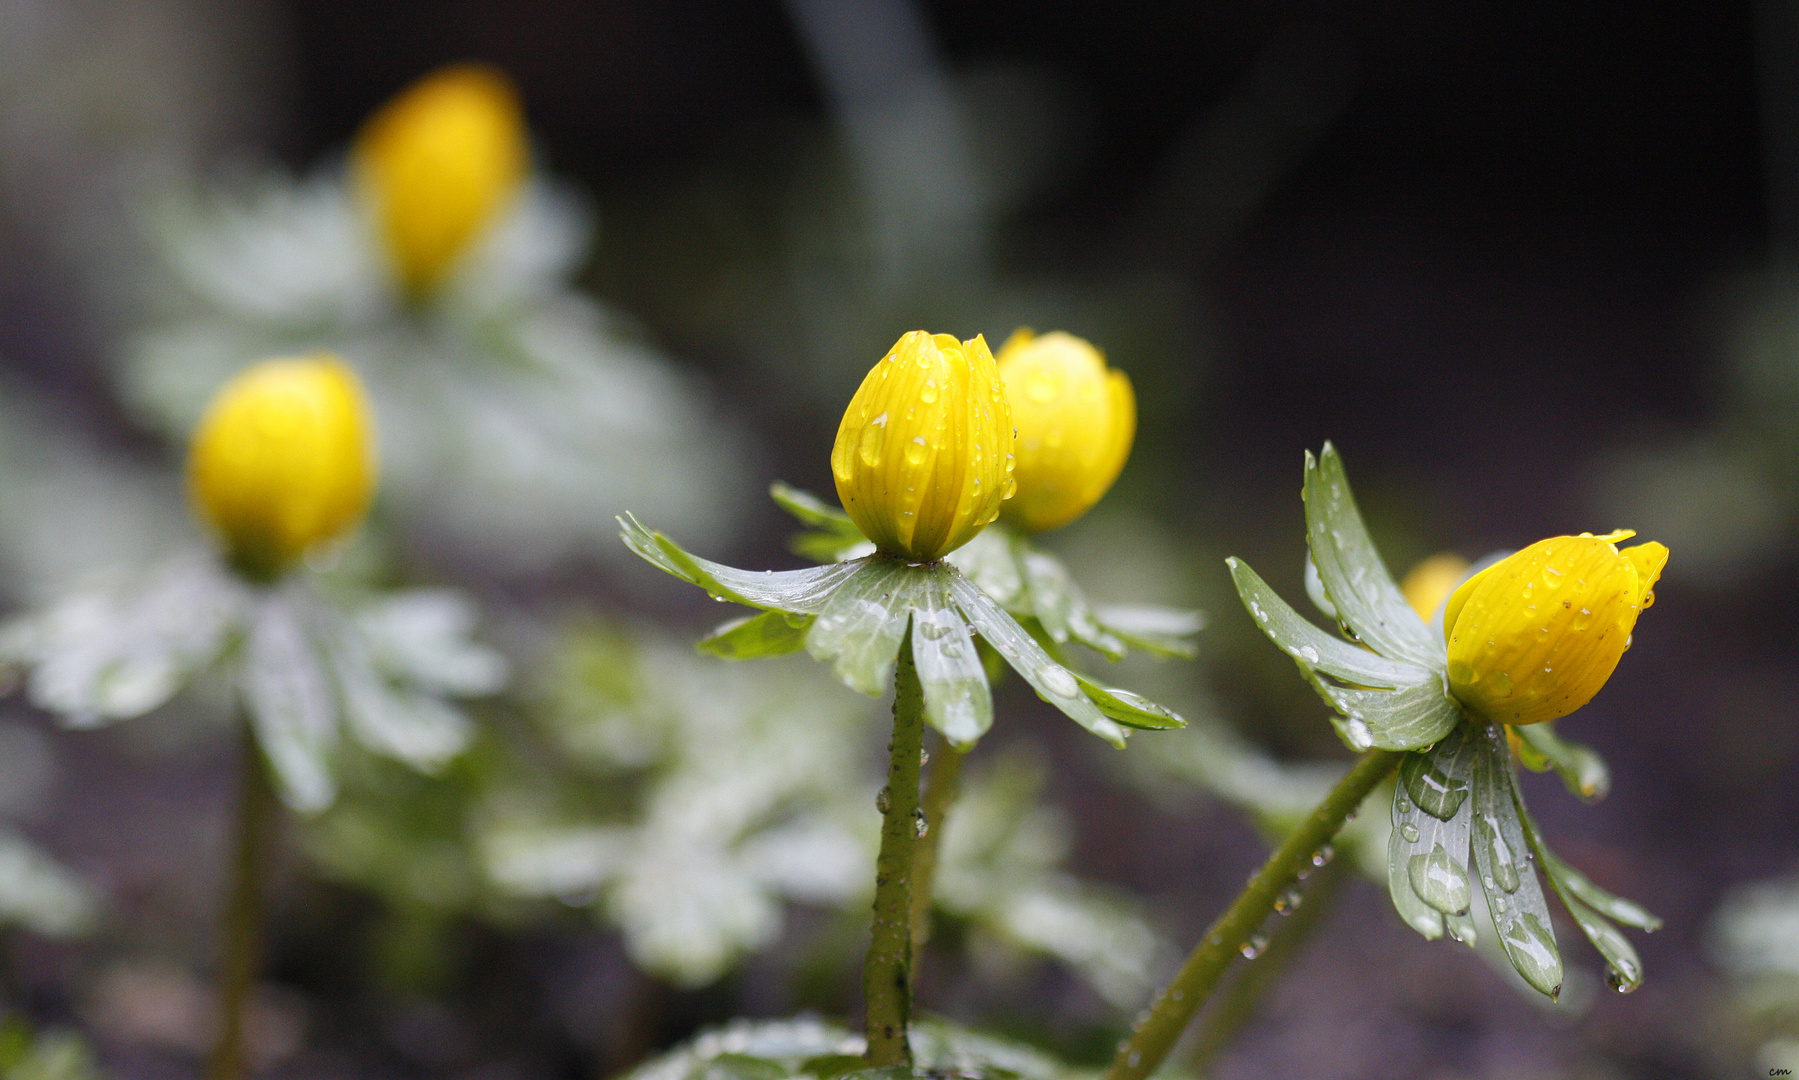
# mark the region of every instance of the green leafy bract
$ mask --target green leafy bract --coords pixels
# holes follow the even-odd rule
[[[968,747],[991,726],[993,715],[990,687],[967,622],[957,613],[949,582],[954,569],[940,563],[931,567],[925,588],[920,590],[912,616],[913,654],[923,693],[927,720],[955,746]]]
[[[1407,755],[1394,793],[1388,855],[1389,889],[1400,916],[1427,938],[1440,938],[1446,926],[1445,917],[1467,916],[1471,895],[1466,875],[1472,817],[1468,798],[1474,754],[1467,728],[1459,728],[1430,751]],[[1422,791],[1427,797],[1421,800],[1415,796]]]
[[[731,620],[721,625],[695,645],[698,650],[726,659],[743,660],[783,655],[801,650],[805,647],[806,634],[817,616],[790,614],[776,609]]]
[[[1473,857],[1499,940],[1515,970],[1529,985],[1552,998],[1559,996],[1563,978],[1563,965],[1543,891],[1538,881],[1520,816],[1521,803],[1512,781],[1509,753],[1503,733],[1495,726],[1486,726],[1469,737],[1476,745],[1474,803]]]
[[[703,588],[713,596],[752,607],[815,615],[820,614],[833,591],[859,569],[861,561],[813,567],[794,571],[758,573],[736,569],[693,556],[661,534],[648,530],[629,512],[619,518],[622,540],[638,555],[664,571]]]
[[[1540,723],[1513,728],[1527,748],[1542,759],[1543,765],[1533,769],[1540,772],[1546,767],[1554,769],[1570,792],[1586,801],[1593,802],[1603,799],[1610,789],[1610,774],[1605,762],[1597,753],[1586,746],[1561,739],[1553,729],[1552,723]]]

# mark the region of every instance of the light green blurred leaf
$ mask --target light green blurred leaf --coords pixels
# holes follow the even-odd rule
[[[1583,745],[1562,739],[1553,729],[1552,722],[1514,727],[1522,742],[1555,769],[1570,792],[1587,802],[1597,802],[1609,793],[1611,781],[1608,767],[1598,753]]]
[[[699,651],[730,660],[743,660],[788,654],[804,649],[807,633],[816,616],[793,615],[777,610],[737,618],[721,625],[695,644]]]
[[[1130,691],[1104,686],[1077,672],[1076,677],[1087,697],[1095,703],[1106,716],[1130,727],[1152,730],[1167,730],[1187,727],[1186,721],[1175,711]]]

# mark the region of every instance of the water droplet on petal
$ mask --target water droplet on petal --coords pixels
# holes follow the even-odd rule
[[[1239,948],[1240,953],[1247,959],[1256,959],[1267,947],[1267,936],[1259,932],[1251,935]]]
[[[1064,698],[1074,697],[1080,689],[1073,675],[1067,669],[1055,664],[1044,664],[1036,669],[1036,677],[1052,695]]]

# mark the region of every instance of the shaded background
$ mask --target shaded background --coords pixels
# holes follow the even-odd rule
[[[1395,570],[1444,547],[1471,557],[1555,533],[1638,525],[1667,500],[1652,470],[1618,464],[1637,450],[1709,439],[1743,403],[1728,362],[1729,326],[1778,254],[1781,110],[1762,108],[1757,42],[1773,88],[1790,59],[1779,18],[1742,5],[1401,4],[1010,4],[923,3],[922,22],[945,77],[984,96],[1032,178],[994,203],[983,272],[1070,298],[1061,327],[1092,336],[1137,383],[1144,419],[1137,451],[1102,520],[1066,542],[1104,556],[1104,528],[1151,522],[1213,622],[1196,669],[1241,729],[1285,756],[1341,756],[1316,700],[1238,614],[1219,558],[1242,554],[1289,597],[1300,592],[1300,451],[1332,438],[1345,453],[1368,516]],[[829,491],[824,454],[847,387],[908,323],[870,319],[841,333],[841,368],[798,378],[783,370],[779,300],[784,215],[853,172],[832,149],[833,97],[793,16],[804,3],[416,4],[322,0],[241,9],[183,4],[145,39],[183,44],[111,57],[182,87],[156,137],[207,168],[250,154],[306,170],[335,154],[374,106],[440,62],[480,57],[515,76],[546,163],[595,197],[601,238],[587,281],[705,375],[766,446],[768,475]],[[1788,536],[1764,529],[1758,546],[1714,574],[1683,574],[1681,549],[1615,685],[1564,729],[1607,755],[1617,782],[1608,802],[1582,808],[1542,776],[1525,779],[1540,820],[1568,859],[1669,920],[1642,948],[1649,981],[1631,998],[1603,994],[1579,1021],[1540,1011],[1466,952],[1417,940],[1372,885],[1358,880],[1220,1069],[1220,1076],[1668,1077],[1740,1075],[1746,1060],[1704,949],[1706,915],[1729,884],[1788,871],[1799,852],[1794,764],[1799,595]],[[321,885],[291,885],[275,974],[316,997],[313,1040],[344,1048],[313,1070],[430,1075],[591,1075],[739,1011],[778,1015],[795,1001],[755,971],[704,994],[663,994],[640,1016],[616,941],[593,929],[516,937],[469,929],[462,977],[444,1007],[470,1048],[443,1064],[372,1048],[392,1033],[347,966],[357,901],[336,895],[322,926],[302,914]],[[0,241],[0,349],[9,377],[49,394],[61,413],[124,449],[148,446],[110,399],[100,368],[130,305],[89,265],[108,242],[70,234],[75,217],[122,205],[127,179],[85,198],[56,178],[97,176],[126,152],[18,154],[16,139]],[[1014,692],[1020,727],[1055,756],[1053,792],[1082,828],[1073,868],[1146,895],[1183,946],[1225,902],[1264,849],[1237,815],[1202,798],[1156,804]],[[220,760],[148,783],[102,744],[75,749],[59,796],[82,807],[33,827],[49,846],[116,876],[119,814],[170,825],[223,808]],[[948,970],[927,974],[921,1003],[1036,1037],[1073,1056],[1101,1061],[1119,1020],[1060,1023],[1079,991],[1049,978],[978,999]],[[692,598],[586,569],[539,586],[488,582],[489,597],[525,603],[548,591],[634,605],[694,629],[711,616]],[[69,1011],[56,988],[81,951],[22,941],[19,966],[46,1016]],[[784,566],[783,523],[768,510],[726,562]],[[15,16],[117,27],[126,8],[10,2]],[[163,873],[186,873],[208,854],[140,825]],[[928,143],[904,148],[911,169],[957,169],[958,157]],[[555,1018],[570,1011],[608,1017],[585,1044]],[[101,131],[64,141],[138,151],[133,134]],[[1002,339],[1011,325],[947,325],[930,328]],[[760,306],[771,327],[740,333],[740,312]],[[1597,968],[1584,944],[1569,944],[1570,965]]]

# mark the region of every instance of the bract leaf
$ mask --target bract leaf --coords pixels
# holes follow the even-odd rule
[[[1015,610],[1027,604],[1023,571],[1018,562],[1016,549],[1009,531],[996,524],[984,530],[966,544],[949,554],[945,560],[958,568],[965,576],[1007,610]]]
[[[866,559],[782,572],[765,571],[760,573],[732,568],[691,555],[660,533],[649,531],[631,514],[620,515],[621,537],[634,552],[662,570],[705,589],[713,596],[753,607],[804,614],[821,614],[833,591],[866,563]]]
[[[1461,707],[1450,697],[1440,675],[1433,675],[1424,684],[1389,690],[1369,690],[1335,686],[1316,678],[1313,683],[1344,717],[1341,729],[1353,749],[1364,750],[1371,746],[1395,750],[1407,750],[1427,747],[1447,735],[1462,719]]]
[[[1083,675],[1075,673],[1084,693],[1108,717],[1130,727],[1152,730],[1167,730],[1187,727],[1186,721],[1175,711],[1132,692],[1117,688],[1106,687]]]
[[[992,724],[993,714],[990,687],[975,646],[973,632],[951,599],[948,576],[958,572],[942,563],[928,567],[929,579],[912,611],[913,654],[924,697],[926,720],[958,748],[970,747]]]
[[[1095,617],[1102,628],[1128,645],[1161,656],[1190,659],[1198,654],[1198,646],[1191,638],[1204,628],[1206,621],[1203,612],[1146,604],[1100,605],[1094,609]]]
[[[1445,915],[1466,915],[1471,902],[1467,873],[1472,815],[1467,797],[1474,752],[1467,726],[1463,724],[1428,751],[1414,752],[1401,765],[1402,771],[1433,776],[1441,793],[1463,792],[1464,798],[1441,798],[1422,803],[1413,796],[1416,785],[1396,784],[1393,808],[1393,828],[1389,842],[1389,886],[1400,914],[1410,922],[1415,907],[1403,895],[1408,890],[1418,901]]]
[[[369,749],[403,761],[422,772],[433,773],[465,748],[473,732],[468,716],[430,692],[421,692],[416,685],[396,685],[383,675],[358,624],[319,612],[318,627],[321,646],[338,691],[338,701],[350,731]]]
[[[451,589],[415,589],[384,596],[357,611],[354,629],[367,644],[370,662],[378,673],[420,689],[462,696],[478,696],[498,692],[505,684],[508,674],[506,661],[499,653],[471,640],[479,614],[470,596]]]
[[[1126,734],[1115,721],[1107,717],[1083,693],[1074,673],[1054,661],[1034,639],[986,593],[957,571],[949,577],[951,596],[980,634],[1043,698],[1090,731],[1122,749]]]
[[[1404,921],[1428,940],[1435,940],[1443,936],[1445,929],[1444,915],[1420,899],[1413,890],[1409,878],[1409,863],[1413,845],[1423,838],[1418,813],[1402,785],[1395,785],[1394,797],[1391,807],[1392,828],[1389,837],[1387,859],[1389,892],[1397,912]],[[1407,839],[1401,832],[1408,824],[1418,840]]]
[[[1542,862],[1545,871],[1560,894],[1576,898],[1613,920],[1650,932],[1660,929],[1664,922],[1635,902],[1617,896],[1598,886],[1549,848],[1534,820],[1520,802],[1521,819],[1529,840]]]
[[[776,609],[727,621],[696,643],[696,649],[725,659],[742,660],[788,654],[804,648],[806,635],[816,616],[794,615]]]
[[[1446,660],[1422,621],[1409,607],[1370,539],[1356,505],[1337,451],[1328,442],[1317,460],[1307,452],[1304,489],[1308,545],[1325,592],[1347,629],[1383,655],[1440,670]]]
[[[883,694],[891,683],[895,661],[909,615],[931,584],[928,570],[880,555],[839,565],[853,572],[834,589],[807,633],[805,645],[815,659],[832,662],[836,674],[848,686],[874,697]]]
[[[1598,753],[1583,745],[1561,739],[1550,722],[1513,727],[1523,742],[1546,760],[1562,779],[1569,791],[1585,801],[1596,802],[1609,794],[1610,782],[1609,768]]]
[[[784,509],[813,530],[801,533],[792,538],[789,546],[796,554],[822,562],[838,562],[873,553],[874,548],[846,513],[809,493],[777,481],[770,488],[771,497]]]
[[[840,508],[832,506],[813,494],[782,482],[778,481],[770,485],[770,495],[776,503],[804,524],[836,530],[852,530],[861,536],[851,518]]]
[[[336,787],[326,761],[336,739],[336,712],[316,647],[296,609],[296,595],[285,590],[259,598],[252,613],[241,659],[240,682],[249,717],[283,800],[296,811],[310,814],[323,809],[335,799]]]
[[[1558,886],[1558,893],[1586,937],[1609,965],[1608,981],[1615,989],[1625,992],[1637,989],[1643,981],[1643,966],[1638,954],[1624,933],[1609,921]]]
[[[1050,554],[1033,549],[1021,538],[1017,543],[1019,565],[1022,569],[1030,608],[1056,643],[1064,643],[1071,637],[1113,660],[1121,659],[1126,650],[1125,645],[1101,626],[1087,600],[1060,560]]]
[[[1484,725],[1469,737],[1477,749],[1474,777],[1475,825],[1472,850],[1499,941],[1516,971],[1529,985],[1553,999],[1559,996],[1563,980],[1563,965],[1544,894],[1529,856],[1531,849],[1519,815],[1521,804],[1512,781],[1509,750],[1498,725]]]
[[[1298,614],[1246,564],[1235,558],[1226,560],[1241,599],[1266,636],[1308,671],[1315,671],[1362,686],[1384,688],[1417,686],[1428,683],[1432,667],[1385,656],[1359,647],[1321,629]]]

